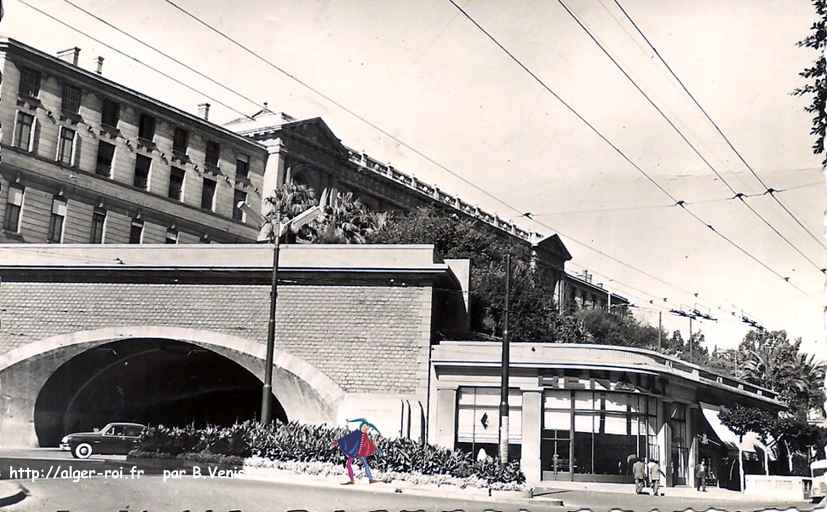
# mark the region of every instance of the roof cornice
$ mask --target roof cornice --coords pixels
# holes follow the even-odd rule
[[[19,52],[24,58],[39,59],[46,66],[56,67],[62,72],[72,75],[77,79],[95,82],[97,86],[114,90],[116,94],[123,96],[135,103],[145,103],[171,117],[183,118],[187,124],[195,125],[201,129],[219,134],[223,137],[230,138],[240,144],[250,146],[265,152],[265,146],[249,138],[171,105],[97,74],[69,63],[57,57],[44,52],[12,38],[0,38],[0,52],[13,54]]]

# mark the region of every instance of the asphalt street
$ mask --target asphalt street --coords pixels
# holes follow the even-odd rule
[[[267,512],[294,510],[325,511],[403,511],[484,511],[488,510],[515,511],[570,511],[587,508],[597,511],[618,509],[635,510],[683,511],[687,509],[704,510],[752,511],[774,508],[783,510],[792,507],[804,510],[816,508],[808,503],[773,504],[757,502],[738,502],[714,503],[714,499],[700,498],[655,497],[579,491],[559,491],[552,496],[564,499],[564,507],[550,506],[537,499],[530,502],[474,501],[456,497],[425,497],[407,493],[382,492],[365,484],[352,487],[315,486],[232,479],[194,479],[190,477],[165,480],[157,475],[132,480],[94,479],[67,480],[43,479],[35,481],[20,481],[31,495],[24,500],[3,510],[34,512],[99,512],[144,511],[184,512],[212,511]]]
[[[197,480],[190,477],[164,481],[162,477],[146,477],[134,480],[116,480],[99,478],[74,482],[70,480],[40,480],[33,482],[21,482],[31,495],[21,502],[3,510],[33,512],[80,511],[84,512],[157,511],[215,511],[270,512],[302,509],[314,511],[334,511],[419,510],[432,511],[455,510],[474,511],[491,510],[519,510],[525,507],[518,504],[486,502],[447,498],[437,498],[373,491],[367,485],[341,488],[319,487],[256,481],[227,479]],[[529,510],[563,510],[558,507],[538,505]]]

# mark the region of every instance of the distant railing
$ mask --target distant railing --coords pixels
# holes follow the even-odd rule
[[[463,213],[511,235],[530,242],[534,241],[530,232],[516,226],[512,221],[500,218],[445,192],[441,191],[438,187],[424,182],[413,176],[404,173],[389,165],[378,161],[364,153],[347,148],[349,161],[357,166],[361,170],[365,170],[377,174],[394,181],[412,190],[433,200]]]

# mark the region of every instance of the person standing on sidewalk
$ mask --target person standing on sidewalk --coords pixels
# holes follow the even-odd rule
[[[658,496],[659,486],[660,475],[666,476],[660,469],[657,459],[651,459],[648,465],[648,476],[652,490],[652,496]]]
[[[703,458],[697,466],[696,465],[695,476],[696,490],[702,492],[706,492],[706,480],[707,472],[705,462]]]
[[[358,457],[361,461],[366,475],[371,484],[375,482],[366,458],[377,452],[377,448],[374,442],[368,434],[370,429],[374,429],[378,435],[380,430],[363,418],[359,418],[354,420],[346,420],[350,423],[360,423],[359,429],[351,432],[340,439],[333,442],[332,447],[338,447],[344,454],[347,458],[346,465],[349,481],[342,484],[345,485],[352,485],[355,483],[352,467],[353,460]]]
[[[634,463],[632,469],[633,474],[635,482],[635,494],[642,494],[642,491],[645,484],[646,474],[646,467],[643,461],[637,459]]]

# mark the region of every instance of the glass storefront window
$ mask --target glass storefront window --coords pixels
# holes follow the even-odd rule
[[[621,480],[630,475],[632,458],[658,457],[656,437],[657,423],[657,398],[635,393],[603,391],[557,390],[547,390],[544,395],[542,463],[544,471],[571,471],[579,473],[614,475]],[[568,431],[572,421],[573,412],[573,436]],[[573,453],[564,451],[573,448]]]

